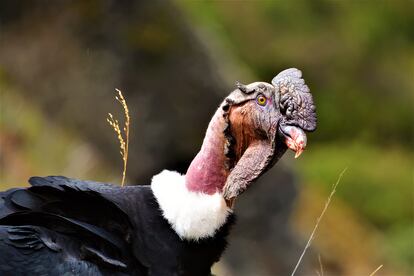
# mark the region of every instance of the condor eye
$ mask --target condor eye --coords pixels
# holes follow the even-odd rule
[[[256,99],[257,103],[262,106],[263,106],[265,105],[267,101],[266,97],[262,96],[264,95],[259,95]]]

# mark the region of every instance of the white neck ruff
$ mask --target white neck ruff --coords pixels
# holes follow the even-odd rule
[[[212,195],[196,192],[189,191],[186,186],[185,181],[185,176],[173,171],[164,170],[152,178],[151,188],[155,197],[156,198],[164,216],[181,239],[194,240],[214,236],[215,232],[226,222],[227,216],[233,211],[228,208],[222,195],[218,192]]]

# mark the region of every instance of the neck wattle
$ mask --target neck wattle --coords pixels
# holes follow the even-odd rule
[[[195,192],[199,192],[212,195],[217,192],[221,192],[224,185],[229,174],[229,171],[226,167],[226,157],[224,153],[224,149],[226,140],[224,133],[224,130],[227,124],[223,116],[223,112],[220,107],[213,117],[208,127],[201,149],[191,163],[186,174],[186,185],[188,190]]]

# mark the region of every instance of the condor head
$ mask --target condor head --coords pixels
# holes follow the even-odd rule
[[[222,105],[224,115],[227,119],[228,125],[225,129],[225,136],[227,140],[225,144],[225,153],[228,158],[228,166],[230,171],[223,189],[223,196],[230,203],[252,183],[257,178],[276,163],[288,148],[295,151],[295,157],[299,156],[305,148],[307,143],[306,131],[314,131],[316,127],[316,114],[313,100],[308,87],[304,82],[301,71],[292,68],[281,72],[273,79],[271,84],[264,82],[256,82],[246,85],[236,83],[237,88],[226,98]]]

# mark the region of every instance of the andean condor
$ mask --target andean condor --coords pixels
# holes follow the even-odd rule
[[[185,175],[165,170],[153,177],[151,185],[122,187],[104,183],[77,180],[61,176],[33,177],[29,180],[31,187],[13,189],[0,193],[0,275],[210,275],[210,267],[218,261],[226,246],[226,240],[234,220],[232,208],[235,200],[256,179],[275,164],[288,148],[293,149],[298,157],[306,146],[306,136],[304,131],[313,131],[316,127],[315,107],[309,90],[297,69],[289,69],[282,72],[273,79],[271,84],[264,82],[257,82],[246,85],[236,83],[237,87],[221,104],[210,122],[201,149],[192,162]]]

